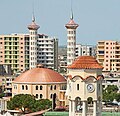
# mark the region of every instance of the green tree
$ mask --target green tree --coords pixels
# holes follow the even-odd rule
[[[120,93],[117,93],[116,98],[117,101],[120,102]]]
[[[15,95],[12,99],[11,97],[10,101],[8,101],[8,106],[7,104],[8,109],[13,110],[17,108],[20,109],[24,114],[26,109],[30,109],[32,105],[32,103],[36,102],[35,101],[35,97],[31,95],[27,94],[17,94],[19,95]]]
[[[117,90],[118,92],[118,87],[115,85],[110,85],[104,90],[103,91],[103,101],[111,101],[111,102],[115,99],[116,99],[118,95]]]
[[[36,100],[34,96],[27,94],[17,94],[19,95],[15,95],[13,98],[12,97],[10,101],[8,101],[8,106],[7,104],[8,109],[12,110],[19,109],[24,113],[27,112],[34,112],[46,109],[51,108],[52,104],[52,102],[50,100],[46,99],[44,99]]]

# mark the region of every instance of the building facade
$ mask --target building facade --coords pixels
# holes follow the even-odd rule
[[[85,45],[77,44],[76,47],[76,57],[81,56],[95,56],[95,49],[94,51],[95,47],[90,45]]]
[[[13,70],[13,73],[20,71],[24,71],[25,69],[29,68],[29,35],[21,34],[13,34],[9,35],[0,35],[0,64],[9,65],[10,65],[12,70]]]
[[[98,41],[97,46],[97,59],[100,64],[104,67],[103,71],[108,72],[120,72],[120,43],[116,41]]]
[[[47,99],[52,100],[54,94],[56,94],[56,104],[59,106],[65,106],[66,96],[65,97],[66,87],[66,82],[65,78],[55,71],[51,70],[52,69],[45,68],[41,65],[38,65],[37,67],[30,70],[28,70],[20,75],[16,78],[15,79],[12,84],[12,96],[16,95],[17,94],[30,94],[35,96],[37,100],[38,99]]]
[[[103,78],[102,73],[102,66],[98,64],[98,62],[91,56],[79,56],[73,63],[73,64],[68,66],[67,75],[68,75],[67,82],[67,87],[66,94],[68,98],[69,102],[69,116],[89,116],[87,115],[94,116],[101,116],[102,108],[102,82]]]
[[[45,67],[53,69],[56,71],[58,71],[58,39],[54,37],[50,37],[46,35],[42,35],[38,34],[38,38],[37,42],[38,48],[38,64],[43,64],[44,66]]]

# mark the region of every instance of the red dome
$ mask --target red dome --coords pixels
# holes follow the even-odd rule
[[[69,65],[68,68],[71,69],[102,69],[103,67],[98,63],[96,59],[91,56],[81,56],[77,58],[72,64],[73,65]]]
[[[45,84],[50,83],[66,83],[66,81],[64,77],[58,73],[50,69],[44,68],[34,68],[32,69],[27,71],[23,73],[17,77],[15,78],[14,82],[17,83],[47,83]]]

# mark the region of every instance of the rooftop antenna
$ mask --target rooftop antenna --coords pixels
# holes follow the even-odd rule
[[[69,19],[73,20],[73,13],[72,4],[72,0],[71,1],[71,18]]]

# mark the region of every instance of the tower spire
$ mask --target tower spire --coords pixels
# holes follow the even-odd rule
[[[72,4],[72,0],[71,1],[71,15],[70,19],[73,20],[73,13]]]
[[[34,0],[32,6],[33,7],[32,16],[32,22],[35,22],[35,18],[34,11]]]

